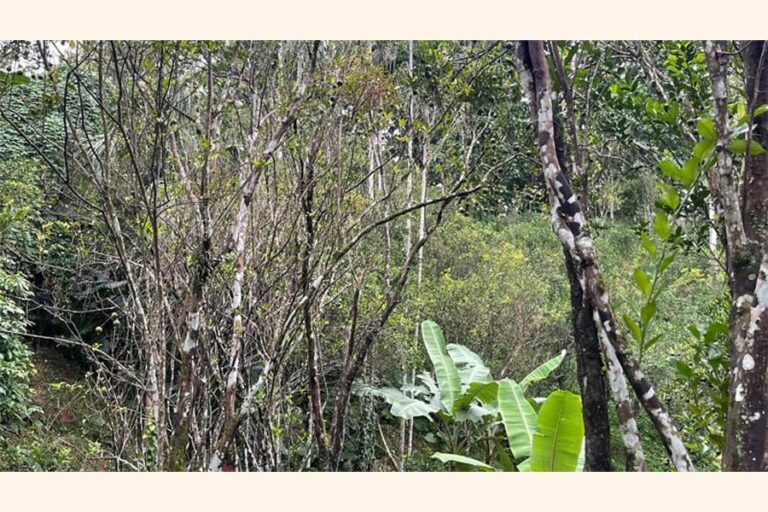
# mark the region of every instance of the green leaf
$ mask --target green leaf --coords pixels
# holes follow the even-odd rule
[[[676,257],[676,253],[671,253],[671,254],[665,257],[659,265],[658,269],[658,273],[661,274],[672,263]]]
[[[629,329],[631,334],[636,341],[640,341],[642,335],[641,330],[639,326],[635,321],[625,314],[622,318]]]
[[[493,381],[493,378],[490,372],[490,369],[482,365],[475,366],[462,366],[458,368],[458,371],[462,387],[462,391],[466,389],[471,383],[488,383]]]
[[[9,73],[0,71],[0,85],[21,85],[26,84],[30,82],[30,78],[27,76],[19,72],[15,73]]]
[[[458,344],[450,343],[446,345],[447,352],[456,365],[484,365],[484,363],[480,357],[480,356],[465,346]]]
[[[657,306],[655,301],[650,301],[642,307],[641,312],[641,319],[644,324],[648,324],[655,315]]]
[[[382,398],[391,405],[390,413],[394,416],[405,419],[412,419],[416,417],[425,417],[431,420],[430,414],[438,411],[438,407],[413,398],[409,397],[399,390],[394,388],[373,388],[369,386],[359,386],[355,388],[355,393],[364,395],[369,394]]]
[[[489,368],[485,366],[481,358],[475,353],[463,345],[455,344],[448,344],[446,347],[449,355],[457,367],[462,387],[462,391],[466,391],[467,386],[474,382],[487,383],[493,381],[493,378]]]
[[[403,400],[391,404],[390,412],[393,416],[405,419],[412,419],[416,417],[425,417],[431,420],[430,414],[437,411],[437,409],[422,401],[405,397]]]
[[[688,325],[688,330],[694,338],[698,339],[701,338],[701,333],[699,329],[694,325]]]
[[[493,438],[497,456],[503,467],[505,471],[511,472],[515,471],[516,467],[510,456],[509,452],[503,445],[500,438],[496,436]]]
[[[671,233],[671,228],[666,213],[662,212],[657,212],[654,219],[654,230],[657,235],[663,240],[667,240]]]
[[[676,121],[679,114],[679,104],[676,102],[671,102],[668,109],[666,114],[665,119],[668,124],[675,124]]]
[[[649,297],[651,292],[652,285],[651,281],[649,277],[645,271],[638,267],[634,270],[633,276],[640,290],[645,297]]]
[[[768,112],[768,104],[764,104],[759,106],[754,110],[753,115],[753,119],[754,119],[766,112]]]
[[[454,403],[454,411],[460,410],[468,406],[473,400],[478,399],[483,405],[491,404],[497,400],[498,388],[498,383],[496,382],[483,383],[477,382],[472,382],[466,391],[458,397]]]
[[[468,407],[454,411],[452,417],[457,422],[463,422],[468,420],[474,423],[482,423],[485,417],[498,414],[497,413],[496,409],[491,409],[479,406],[475,404],[470,404]]]
[[[482,471],[492,472],[496,469],[485,463],[466,456],[456,454],[438,453],[433,454],[432,458],[439,460],[444,463],[452,462],[478,468]]]
[[[515,458],[523,458],[530,455],[533,435],[537,428],[536,414],[530,403],[525,399],[522,388],[516,382],[509,379],[505,379],[499,382],[498,393],[499,409],[507,436],[510,448]]]
[[[523,378],[519,384],[523,391],[532,383],[540,381],[549,376],[562,362],[566,354],[566,350],[562,350],[560,354],[543,363],[536,368]]]
[[[542,406],[538,416],[538,429],[534,435],[531,459],[531,468],[534,472],[551,471],[575,471],[577,468],[584,438],[584,426],[582,416],[581,397],[576,394],[561,390],[552,392]]]
[[[531,462],[530,458],[527,458],[521,462],[517,465],[517,468],[519,472],[530,472],[532,471],[531,466]]]
[[[662,335],[660,334],[659,334],[648,340],[646,342],[644,346],[644,350],[649,350],[652,346],[656,344],[656,342],[660,339]]]
[[[680,196],[675,188],[665,183],[661,182],[660,186],[662,189],[662,194],[661,199],[662,203],[668,207],[673,211],[677,209],[680,203]]]
[[[641,237],[641,244],[648,254],[655,261],[657,257],[657,250],[656,245],[644,232]]]
[[[746,153],[747,149],[747,139],[738,139],[732,141],[730,147],[731,152],[737,154],[742,154]],[[757,142],[753,140],[749,142],[749,154],[752,156],[758,156],[763,154],[767,151]]]
[[[720,322],[714,322],[708,326],[703,336],[705,343],[710,344],[714,342],[718,335],[728,335],[729,331],[729,328],[727,324]]]
[[[702,160],[703,160],[712,154],[715,148],[715,139],[703,139],[696,144],[693,150],[693,155]]]
[[[764,104],[757,107],[754,111],[752,115],[752,119],[755,119],[767,111],[768,111],[768,104]],[[748,113],[744,112],[743,107],[739,113],[738,111],[739,118],[737,124],[741,125],[749,121],[748,117]]]
[[[714,124],[712,119],[706,118],[701,118],[697,123],[697,130],[701,136],[705,139],[716,139],[716,132]]]
[[[679,179],[680,172],[680,168],[673,162],[669,161],[661,161],[658,165],[664,175],[671,178],[675,179]]]
[[[690,187],[695,181],[698,173],[699,159],[694,157],[687,160],[683,166],[681,170],[680,177],[679,181],[686,187]]]
[[[729,105],[730,108],[736,107],[735,108],[736,115],[746,119],[746,105],[744,101],[738,101],[738,102],[730,104]],[[740,121],[743,122],[745,121]]]
[[[681,361],[677,360],[675,362],[675,366],[678,372],[684,377],[689,379],[693,376],[693,372],[691,368],[686,364]]]
[[[427,320],[422,322],[421,327],[422,338],[429,357],[434,367],[437,383],[440,390],[441,400],[444,406],[447,411],[452,411],[454,402],[459,394],[461,387],[461,381],[456,367],[452,359],[447,355],[444,338],[441,328],[433,321]]]

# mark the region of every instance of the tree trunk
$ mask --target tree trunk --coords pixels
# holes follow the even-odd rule
[[[730,135],[728,115],[727,76],[728,55],[722,42],[707,41],[704,46],[712,85],[715,116],[717,165],[723,200],[727,245],[727,266],[731,292],[732,306],[730,318],[730,332],[731,336],[729,401],[726,425],[726,444],[723,456],[723,469],[733,471],[767,470],[766,421],[766,374],[768,363],[768,156],[745,156],[741,197],[737,191],[732,158],[730,151]],[[743,45],[745,88],[750,114],[759,105],[768,102],[768,71],[766,67],[766,42],[750,41]],[[768,116],[757,116],[757,125],[747,138],[764,146],[768,143]]]
[[[571,298],[571,316],[576,352],[577,372],[583,407],[582,411],[585,428],[585,471],[611,471],[610,444],[610,423],[608,415],[607,393],[603,376],[603,367],[598,336],[594,325],[592,304],[584,294],[579,281],[578,271],[568,249],[564,245],[563,250],[567,275],[569,281]],[[558,56],[555,53],[559,84],[567,99],[569,114],[569,130],[573,163],[578,172],[585,174],[581,179],[582,189],[581,206],[585,206],[587,194],[586,170],[582,168],[575,123],[573,119],[573,98]],[[556,152],[566,174],[571,175],[567,166],[566,149],[563,139],[563,131],[560,117],[553,112],[553,117]],[[534,93],[531,99],[534,129],[537,134],[537,111]],[[556,44],[552,43],[552,48],[556,48]]]
[[[608,295],[601,282],[594,243],[589,233],[589,227],[583,213],[558,160],[555,148],[551,81],[542,41],[533,41],[521,44],[527,47],[529,72],[536,95],[538,141],[552,213],[553,228],[563,244],[567,247],[580,272],[579,280],[585,295],[593,304],[595,325],[610,371],[615,372],[610,381],[612,385],[619,385],[623,380],[617,368],[611,368],[612,361],[618,360],[620,367],[657,430],[675,468],[679,471],[693,471],[693,466],[682,439],[649,382],[640,369],[637,362],[618,336],[615,319]],[[630,450],[635,446],[639,447],[639,438],[628,439],[623,435],[626,448]],[[623,426],[636,429],[631,416]],[[632,411],[620,404],[620,411],[629,415]],[[635,469],[641,469],[645,464],[638,463]]]
[[[584,296],[573,260],[568,252],[564,247],[564,253],[571,295],[571,313],[576,350],[577,373],[583,406],[582,410],[585,428],[585,471],[611,471],[610,443],[611,439],[606,389],[603,377],[603,368],[599,342],[593,319],[593,309],[591,304]]]

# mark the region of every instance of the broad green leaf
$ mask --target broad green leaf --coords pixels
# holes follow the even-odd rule
[[[422,385],[407,383],[400,387],[400,390],[405,393],[409,396],[414,397],[428,393],[429,391],[427,387]]]
[[[456,365],[484,365],[484,363],[480,357],[480,356],[465,346],[458,344],[450,343],[446,345],[446,349],[449,355]]]
[[[648,297],[650,296],[652,285],[650,278],[644,270],[638,267],[633,271],[633,277],[644,297]]]
[[[679,104],[673,101],[669,106],[666,114],[665,119],[668,124],[673,124],[676,122],[679,111]]]
[[[731,142],[730,149],[732,153],[741,154],[746,153],[747,149],[747,139],[736,139]],[[763,154],[767,151],[757,142],[753,140],[749,142],[749,154],[752,156],[758,156]]]
[[[744,101],[742,101],[744,100],[729,104],[728,107],[731,109],[735,108],[735,112],[737,116],[746,116],[746,105]]]
[[[657,250],[656,245],[644,232],[641,237],[641,244],[651,258],[654,260],[657,258]]]
[[[662,203],[668,207],[672,210],[676,210],[680,203],[680,196],[675,188],[665,183],[662,182],[659,184],[662,190],[662,194],[661,199]]]
[[[422,337],[429,357],[433,365],[440,394],[442,403],[447,411],[452,411],[454,402],[461,390],[461,381],[456,367],[453,361],[449,356],[446,350],[444,338],[441,328],[433,321],[427,320],[422,322],[421,327]]]
[[[487,404],[491,404],[497,400],[498,388],[498,383],[496,382],[483,383],[477,382],[471,383],[466,391],[458,397],[454,403],[454,411],[460,410],[468,406],[475,399],[479,400],[483,405]]]
[[[683,166],[681,170],[680,177],[679,181],[686,187],[690,187],[695,181],[697,176],[699,164],[699,158],[694,157],[687,160]]]
[[[483,471],[493,472],[496,469],[485,463],[466,456],[456,454],[438,453],[433,454],[432,458],[439,460],[444,463],[450,463],[450,462],[462,464],[469,466],[475,467]]]
[[[688,328],[689,332],[691,333],[693,337],[697,339],[701,338],[701,333],[699,329],[694,325],[689,325]]]
[[[431,420],[430,414],[436,412],[439,408],[435,405],[426,403],[420,400],[409,397],[399,390],[394,388],[373,388],[369,386],[359,386],[355,392],[359,394],[370,394],[382,398],[391,405],[390,413],[394,416],[406,419],[411,419],[417,417],[425,417]]]
[[[715,139],[703,139],[696,144],[693,150],[693,155],[702,160],[703,160],[713,153],[715,146]]]
[[[716,139],[716,133],[714,125],[712,119],[706,118],[701,118],[697,123],[697,129],[700,135],[705,139]]]
[[[632,336],[636,341],[640,341],[642,335],[641,330],[638,324],[631,318],[625,314],[622,318],[629,329]]]
[[[459,367],[458,370],[462,387],[462,391],[466,389],[471,383],[488,383],[494,380],[490,372],[490,369],[483,365],[469,366],[464,365]]]
[[[531,469],[536,472],[547,471],[575,471],[578,466],[578,462],[584,438],[584,427],[583,423],[580,396],[566,391],[556,391],[551,393],[542,406],[538,416],[538,428],[533,438],[531,461]]]
[[[446,347],[447,351],[457,368],[460,377],[462,392],[473,382],[487,383],[494,380],[489,369],[478,355],[463,345],[455,344],[448,344]]]
[[[499,382],[498,391],[498,397],[499,409],[507,436],[510,448],[515,458],[523,458],[530,455],[533,435],[537,427],[536,413],[530,403],[526,400],[522,389],[518,383],[509,379],[505,379]]]
[[[531,462],[530,458],[526,458],[524,461],[520,462],[517,466],[518,471],[521,472],[530,472],[532,471],[531,466]]]
[[[668,161],[661,161],[658,165],[664,175],[671,178],[675,179],[679,179],[680,173],[680,169],[674,162]]]
[[[662,212],[657,212],[654,219],[654,230],[657,235],[663,240],[667,240],[671,233],[671,228],[666,213]]]
[[[416,417],[425,417],[431,420],[430,414],[438,410],[431,405],[416,399],[411,399],[406,397],[404,399],[391,404],[390,412],[393,416],[405,419],[412,419]]]
[[[729,328],[727,324],[720,322],[714,322],[708,326],[703,336],[704,341],[708,344],[714,342],[718,335],[728,335],[729,331]]]
[[[468,420],[474,423],[482,423],[486,417],[497,414],[497,410],[487,408],[474,404],[470,404],[468,407],[454,411],[452,415],[453,419],[458,422],[462,422]]]
[[[768,111],[768,104],[764,104],[757,107],[753,112],[752,119],[755,119],[767,111]],[[738,124],[743,124],[749,121],[748,117],[749,117],[747,112],[743,111],[738,112],[739,117]]]
[[[549,376],[562,362],[566,354],[566,350],[562,350],[560,354],[541,364],[522,379],[519,384],[523,391],[532,383],[542,380]]]
[[[417,376],[427,387],[432,394],[439,396],[440,392],[435,382],[433,377],[427,372],[423,372],[417,375]]]

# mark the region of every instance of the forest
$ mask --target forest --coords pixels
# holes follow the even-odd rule
[[[389,471],[394,472],[765,471],[768,463],[768,41],[441,41],[7,40],[0,42],[0,471]]]

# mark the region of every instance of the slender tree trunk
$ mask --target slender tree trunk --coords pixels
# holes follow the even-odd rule
[[[585,427],[585,471],[611,471],[610,444],[610,423],[608,414],[607,393],[603,376],[603,367],[600,344],[594,322],[592,304],[584,294],[579,279],[579,272],[569,251],[564,245],[563,250],[571,297],[571,315],[576,351],[577,372],[583,406],[582,410]],[[567,99],[569,130],[573,165],[581,174],[582,196],[579,203],[583,206],[586,202],[588,185],[586,178],[586,170],[582,166],[574,117],[574,104],[571,90],[558,54],[554,54],[558,73],[558,82]],[[559,117],[553,113],[554,133],[559,161],[567,162]],[[533,77],[530,71],[524,69],[520,76],[525,75],[532,86],[526,86],[532,107],[534,131],[538,133],[535,93],[533,89]],[[631,460],[643,460],[642,455],[636,455],[639,448],[632,452]],[[519,54],[520,59],[528,59],[527,49],[524,54]],[[567,166],[563,165],[564,172],[569,175]],[[556,43],[552,42],[551,47],[556,49]]]
[[[616,330],[616,323],[608,295],[601,282],[594,243],[589,233],[587,222],[567,179],[560,166],[555,149],[551,80],[542,42],[532,41],[522,44],[527,50],[531,80],[536,94],[538,141],[552,212],[553,226],[562,243],[566,246],[581,272],[579,280],[586,295],[593,303],[595,326],[611,371],[611,359],[617,359],[623,372],[659,433],[674,466],[679,471],[692,471],[693,466],[681,437],[634,357],[624,345]],[[640,439],[625,439],[625,445],[629,451]],[[609,382],[616,385],[621,379],[614,379],[609,376]],[[632,427],[633,418],[625,426]]]
[[[737,192],[734,166],[730,152],[730,140],[727,87],[728,53],[723,42],[706,41],[704,47],[712,85],[717,137],[716,149],[718,172],[723,200],[728,255],[727,259],[732,301],[730,328],[731,337],[729,402],[726,424],[726,444],[723,456],[723,469],[733,471],[767,470],[768,448],[766,444],[766,409],[767,405],[766,374],[768,367],[768,156],[745,156],[741,198]],[[752,41],[744,44],[743,52],[746,92],[750,114],[758,105],[768,102],[768,71],[766,67],[766,42]],[[762,115],[757,117],[757,126],[747,139],[765,146],[768,142],[768,117]]]

